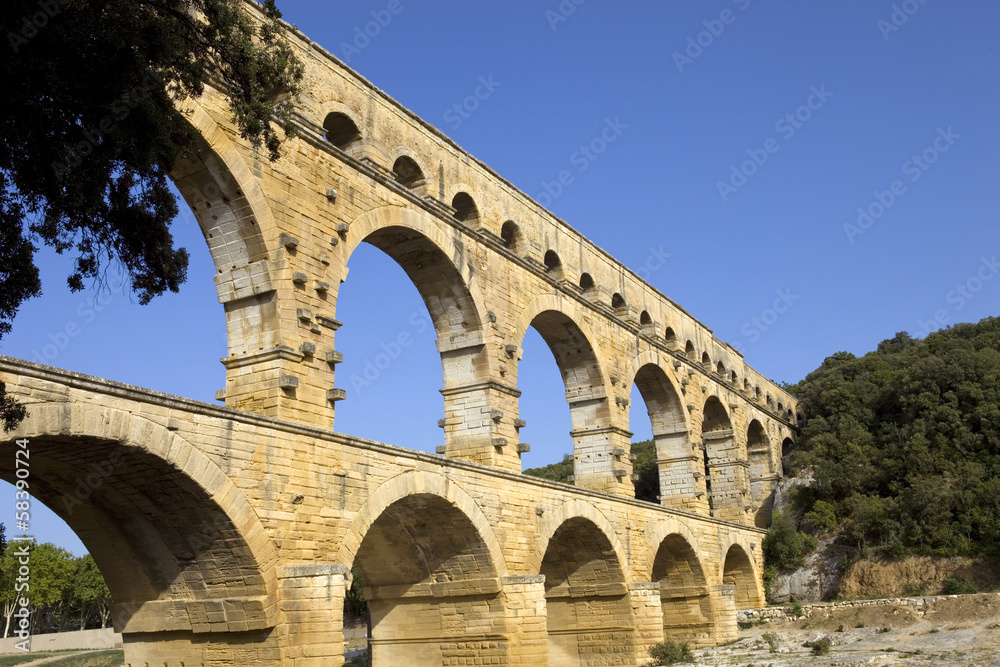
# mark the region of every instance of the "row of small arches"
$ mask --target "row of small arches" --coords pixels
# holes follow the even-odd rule
[[[324,122],[327,140],[339,149],[347,151],[362,141],[361,133],[356,123],[346,114],[339,112],[330,112]],[[423,171],[412,157],[403,154],[394,161],[392,172],[397,182],[411,190],[419,190],[427,183]],[[473,197],[465,192],[458,192],[452,199],[451,205],[455,219],[467,224],[479,221],[479,209]],[[774,400],[769,393],[762,399],[762,388],[757,385],[752,388],[752,397],[757,401],[765,403],[769,409],[775,410],[790,422],[797,418],[791,408],[786,408],[782,402]],[[511,219],[501,225],[501,239],[506,247],[514,251],[521,242],[523,236],[518,224]],[[717,377],[738,387],[738,375],[735,370],[728,370],[722,361],[717,361],[714,369]],[[543,260],[547,272],[554,273],[562,270],[562,262],[557,252],[551,249],[546,251]],[[620,315],[627,311],[628,304],[622,293],[616,292],[611,296],[611,308]],[[579,287],[585,294],[597,288],[591,273],[583,272],[578,283]],[[677,345],[677,336],[669,325],[663,332],[663,340],[672,348]],[[648,310],[642,310],[639,319],[640,328],[651,329],[654,323]],[[693,342],[687,339],[683,354],[692,361],[696,360],[697,355]],[[702,367],[711,372],[713,363],[707,351],[702,353],[701,360]],[[750,379],[744,378],[743,391],[749,396],[751,392]]]

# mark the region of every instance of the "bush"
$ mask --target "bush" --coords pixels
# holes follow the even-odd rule
[[[766,565],[789,571],[795,570],[802,566],[806,555],[818,546],[817,538],[797,530],[795,520],[791,513],[775,512],[771,528],[763,541],[763,547]]]
[[[693,657],[687,642],[682,643],[671,641],[665,641],[656,644],[649,648],[649,654],[653,661],[653,665],[670,665],[682,661],[691,661]]]
[[[966,580],[956,575],[950,575],[943,583],[942,590],[942,594],[948,595],[967,594],[979,593],[979,588],[975,583]]]
[[[831,641],[827,636],[810,643],[812,655],[820,656],[829,654],[831,646]]]
[[[769,646],[771,652],[776,652],[780,645],[779,639],[776,633],[766,633],[761,636]]]
[[[817,500],[814,504],[812,510],[805,513],[804,520],[811,524],[821,532],[828,532],[834,530],[838,525],[838,521],[835,514],[835,509],[833,505],[823,500]]]
[[[796,600],[792,602],[792,609],[793,613],[796,618],[800,618],[804,616],[804,611],[801,602]]]

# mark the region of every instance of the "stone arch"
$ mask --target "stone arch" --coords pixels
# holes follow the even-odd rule
[[[478,205],[474,199],[468,192],[461,191],[456,193],[451,202],[451,206],[455,210],[454,217],[458,220],[470,226],[477,226],[480,220],[480,210]]]
[[[437,496],[451,504],[467,518],[483,540],[497,576],[506,576],[508,572],[502,550],[488,519],[475,500],[456,483],[437,473],[409,470],[385,481],[368,496],[364,504],[355,514],[351,524],[341,539],[341,546],[338,552],[337,562],[348,565],[354,560],[363,539],[372,524],[389,506],[406,497],[424,494]]]
[[[739,521],[744,519],[744,495],[748,490],[745,460],[741,460],[734,433],[732,421],[728,411],[717,396],[712,395],[707,398],[702,411],[701,437],[706,491],[709,502],[710,515],[728,520]]]
[[[562,270],[562,262],[557,252],[550,249],[545,254],[543,260],[547,270],[551,272]]]
[[[576,499],[567,501],[555,509],[546,509],[538,525],[538,536],[535,550],[530,561],[526,565],[528,574],[540,571],[543,556],[553,536],[560,526],[573,519],[585,519],[596,526],[599,531],[608,539],[617,561],[622,569],[626,580],[631,580],[628,570],[629,563],[625,549],[619,539],[613,523],[597,507],[586,501]]]
[[[635,633],[628,593],[627,562],[612,537],[616,534],[595,522],[604,519],[597,510],[577,500],[570,517],[565,511],[558,517],[562,520],[552,529],[553,520],[548,520],[541,533],[548,537],[540,547],[541,557],[538,572],[545,577],[545,587],[549,664],[570,665],[591,665],[595,659],[606,665],[633,665],[635,658]]]
[[[501,237],[506,247],[513,251],[517,251],[523,239],[523,234],[518,224],[512,220],[506,220],[501,227]]]
[[[195,159],[180,158],[170,176],[197,219],[216,267],[216,285],[226,316],[228,356],[237,358],[281,343],[276,294],[267,261],[276,249],[268,247],[264,239],[275,237],[276,222],[267,199],[251,169],[226,133],[196,100],[186,100],[182,112],[200,135],[197,148],[190,153]],[[231,379],[239,367],[237,361],[230,371],[229,391],[226,397],[227,405],[234,406],[239,399],[237,390],[232,392]],[[254,290],[239,289],[240,282],[250,283],[252,275],[257,283]]]
[[[361,215],[351,223],[342,251],[345,273],[348,260],[360,243],[365,242],[383,251],[402,268],[418,291],[427,309],[437,336],[436,346],[441,358],[445,414],[456,403],[488,406],[491,402],[483,383],[491,377],[491,365],[497,363],[486,354],[480,291],[476,277],[477,263],[460,231],[419,211],[404,207],[384,206]],[[445,445],[447,453],[486,463],[496,464],[488,426],[478,431],[464,427],[457,420],[445,424]],[[338,295],[343,286],[338,284]]]
[[[752,419],[748,425],[746,438],[749,468],[750,491],[755,511],[754,525],[761,528],[767,528],[770,523],[770,519],[773,500],[773,492],[778,480],[775,468],[772,443],[763,424],[757,419]]]
[[[505,620],[500,599],[500,576],[506,573],[502,553],[485,516],[468,494],[442,475],[410,470],[382,483],[356,515],[340,552],[344,563],[353,563],[362,576],[371,619],[371,639],[373,664],[442,665],[466,651],[470,643],[477,644],[477,656],[502,658],[506,657]]]
[[[425,194],[427,181],[425,174],[419,163],[412,155],[407,152],[399,152],[393,163],[392,171],[397,182],[418,194]]]
[[[142,651],[142,644],[157,645],[161,632],[171,632],[174,643],[197,643],[200,632],[246,633],[246,641],[278,642],[268,631],[278,624],[277,549],[242,492],[215,462],[172,430],[140,415],[94,404],[53,402],[29,404],[29,415],[12,437],[29,439],[31,455],[31,494],[46,504],[74,530],[90,551],[105,577],[115,601],[111,614],[116,628],[125,634],[126,651]],[[14,483],[13,464],[0,467],[0,477]],[[227,613],[220,621],[214,612],[226,607]]]
[[[581,312],[575,304],[557,295],[543,295],[534,299],[520,315],[516,324],[514,340],[522,342],[529,326],[534,327],[546,343],[553,355],[563,377],[567,400],[570,410],[574,448],[574,474],[577,485],[607,490],[618,487],[611,475],[616,458],[613,452],[618,446],[621,434],[611,428],[611,415],[608,399],[610,393],[600,361],[602,355],[592,342],[598,339],[588,329]]]
[[[713,643],[715,625],[710,586],[698,553],[698,543],[692,532],[672,518],[660,524],[650,536],[650,549],[652,556],[650,567],[650,581],[659,584],[663,624],[664,640],[689,641],[697,645],[707,645]]]
[[[349,153],[364,141],[358,124],[350,114],[340,110],[335,110],[326,114],[322,124],[325,131],[324,138],[337,148]]]
[[[724,584],[733,586],[733,598],[737,610],[760,607],[764,606],[764,599],[757,575],[754,560],[748,555],[752,552],[742,540],[736,540],[731,543],[726,550],[722,568],[721,577]]]
[[[692,447],[688,425],[688,414],[681,399],[682,394],[676,381],[665,369],[670,365],[655,352],[646,351],[634,362],[627,378],[627,386],[636,385],[643,399],[651,424],[656,451],[661,505],[694,511],[705,511],[707,506],[704,497],[698,499],[698,493],[704,489],[698,486],[701,462]]]

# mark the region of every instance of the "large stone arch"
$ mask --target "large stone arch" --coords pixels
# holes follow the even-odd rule
[[[720,577],[724,585],[733,585],[733,600],[737,610],[760,607],[764,606],[765,600],[755,560],[751,555],[754,551],[749,543],[739,537],[728,541],[721,560],[721,568]]]
[[[3,456],[0,477],[14,484],[14,438],[27,438],[31,464],[30,493],[46,504],[72,528],[90,551],[105,577],[115,602],[111,612],[115,627],[124,634],[126,657],[134,663],[163,657],[163,642],[169,641],[178,655],[198,655],[210,633],[229,632],[232,640],[277,650],[279,638],[272,630],[280,621],[278,607],[277,550],[247,499],[215,462],[172,430],[137,414],[91,403],[54,401],[28,404],[29,415],[4,447],[12,456]]]
[[[751,496],[753,500],[755,523],[757,527],[768,528],[773,502],[773,494],[779,478],[774,459],[774,447],[771,438],[762,422],[757,419],[751,419],[747,427],[746,436],[748,460],[749,466],[748,471]]]
[[[538,573],[544,576],[547,622],[549,665],[635,665],[636,635],[628,592],[628,565],[610,522],[593,506],[581,501],[572,501],[546,519],[540,527]]]
[[[534,298],[516,319],[513,339],[521,344],[529,326],[535,328],[551,351],[562,375],[571,418],[574,449],[574,475],[576,485],[612,492],[631,494],[631,482],[627,475],[631,468],[627,457],[630,433],[612,423],[612,414],[609,404],[610,390],[602,363],[603,355],[596,342],[600,339],[587,325],[582,312],[575,304],[560,296],[548,294]]]
[[[658,525],[649,535],[649,547],[652,557],[649,565],[650,581],[659,584],[663,624],[663,637],[668,640],[689,641],[697,645],[710,645],[715,638],[716,615],[713,608],[709,577],[705,571],[699,551],[699,543],[693,533],[685,526],[674,518],[669,518]]]
[[[345,564],[353,563],[362,576],[371,619],[371,641],[375,664],[442,665],[459,656],[475,644],[478,655],[492,657],[505,664],[507,628],[503,607],[500,578],[507,568],[486,517],[467,494],[441,475],[410,471],[384,482],[356,515],[340,552]]]
[[[441,358],[444,402],[444,453],[457,457],[519,470],[519,458],[513,446],[498,456],[494,440],[507,434],[494,432],[502,426],[491,421],[471,423],[470,415],[480,416],[483,409],[488,413],[506,398],[502,389],[489,382],[494,373],[496,361],[487,352],[487,334],[482,323],[486,321],[478,262],[463,232],[420,211],[396,206],[383,206],[358,216],[351,224],[342,248],[344,279],[350,257],[361,243],[368,243],[385,253],[402,268],[421,295],[437,335],[436,346]],[[348,282],[333,289],[334,308],[339,291],[350,286]],[[345,322],[345,326],[357,326],[357,323]],[[513,431],[513,419],[508,430]]]
[[[707,501],[705,497],[701,457],[691,442],[688,413],[681,399],[682,393],[672,374],[668,371],[670,359],[652,351],[648,351],[641,354],[631,365],[625,386],[630,387],[634,384],[638,387],[650,419],[656,450],[661,504],[691,511],[707,512]]]
[[[711,514],[716,517],[731,521],[746,521],[746,512],[749,506],[747,471],[747,463],[740,455],[730,412],[717,395],[711,395],[706,398],[702,412],[701,434],[706,488]]]
[[[409,470],[387,480],[378,486],[367,498],[364,504],[355,514],[350,526],[340,539],[341,543],[336,562],[348,565],[353,562],[363,539],[374,521],[390,506],[399,500],[413,495],[426,494],[438,496],[454,506],[466,516],[484,541],[497,576],[505,576],[509,573],[502,549],[487,517],[472,497],[458,485],[444,476],[436,473],[413,470]]]

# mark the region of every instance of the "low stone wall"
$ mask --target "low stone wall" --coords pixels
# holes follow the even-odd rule
[[[75,649],[84,650],[90,650],[113,649],[122,647],[122,636],[111,628],[41,634],[31,636],[30,647],[32,653],[44,651],[71,650]],[[14,646],[21,640],[15,636],[0,639],[0,654],[17,654],[24,653]]]
[[[956,595],[940,595],[908,598],[891,598],[811,603],[802,603],[801,608],[802,616],[796,616],[794,605],[775,606],[742,610],[737,612],[737,621],[742,622],[783,622],[793,620],[798,620],[827,615],[837,611],[869,607],[889,607],[910,609],[919,616],[923,616],[935,602],[968,596]]]

